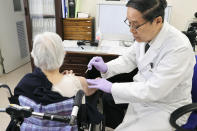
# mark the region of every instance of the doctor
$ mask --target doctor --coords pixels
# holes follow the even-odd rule
[[[91,59],[88,65],[90,71],[93,65],[97,70],[101,72],[103,78],[94,79],[88,79],[89,88],[97,88],[107,93],[111,93],[116,104],[130,103],[129,105],[123,121],[115,130],[118,131],[171,131],[172,129],[169,123],[169,119],[170,115],[173,111],[181,106],[191,103],[191,91],[193,71],[195,60],[195,56],[190,43],[187,37],[179,31],[167,23],[164,19],[164,11],[167,5],[166,0],[129,0],[126,6],[128,7],[127,12],[127,17],[125,21],[128,25],[136,41],[135,42],[127,54],[105,64],[101,57],[95,57]],[[105,79],[121,73],[129,73],[137,67],[139,71],[134,77],[134,82],[122,83],[111,83]],[[182,119],[178,122],[184,122],[186,119]],[[146,49],[150,46],[148,50]]]

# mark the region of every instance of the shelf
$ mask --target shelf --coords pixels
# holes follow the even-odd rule
[[[102,4],[103,5],[110,5],[108,4],[117,5],[126,5],[127,3],[127,1],[100,1],[96,4],[98,5]],[[168,3],[168,6],[172,6],[172,4],[170,3]]]
[[[38,15],[34,14],[35,15],[31,15],[31,18],[39,19],[42,18],[56,18],[55,15],[50,15],[42,14]]]
[[[76,21],[83,20],[92,20],[94,18],[90,17],[87,17],[89,18],[63,18],[63,20],[78,20]]]
[[[101,1],[96,4],[99,5],[101,4],[104,5],[110,5],[108,4],[115,5],[126,5],[127,2],[125,1]]]

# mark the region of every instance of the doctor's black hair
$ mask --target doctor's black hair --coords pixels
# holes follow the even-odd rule
[[[164,21],[165,9],[167,6],[167,1],[165,0],[129,0],[127,4],[126,3],[126,7],[131,7],[139,11],[143,14],[143,18],[148,21],[153,22],[153,21],[156,17],[160,16],[162,17],[162,21]]]

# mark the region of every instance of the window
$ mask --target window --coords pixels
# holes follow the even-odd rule
[[[14,9],[15,13],[17,11],[21,11],[21,1],[19,0],[13,0]]]

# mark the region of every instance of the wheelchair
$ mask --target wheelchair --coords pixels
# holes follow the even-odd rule
[[[70,116],[56,115],[57,114],[45,113],[35,112],[34,109],[27,106],[21,106],[16,104],[12,104],[16,101],[8,85],[2,84],[1,86],[0,84],[0,88],[4,88],[8,89],[10,96],[11,97],[8,97],[10,103],[7,108],[2,108],[1,107],[0,112],[8,113],[6,114],[10,115],[11,119],[14,123],[16,125],[15,129],[11,129],[15,131],[20,131],[20,127],[22,124],[25,118],[33,117],[34,118],[38,118],[44,120],[48,120],[56,122],[64,123],[69,126],[77,126],[78,130],[82,131],[86,130],[91,131],[96,131],[95,126],[96,125],[93,121],[93,123],[86,123],[82,121],[79,122],[77,117],[78,113],[78,111],[85,116],[87,115],[83,113],[86,113],[84,109],[82,108],[84,110],[81,110],[82,105],[82,99],[84,95],[84,92],[81,90],[78,91],[74,99],[74,101],[72,111]],[[8,126],[6,130],[6,131],[10,131],[9,126]],[[101,131],[101,126],[100,129]]]

